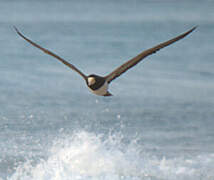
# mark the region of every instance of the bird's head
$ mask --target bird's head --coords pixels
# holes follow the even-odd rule
[[[93,75],[89,75],[91,76],[88,76],[87,81],[88,85],[90,86],[96,83],[96,79],[95,78]]]

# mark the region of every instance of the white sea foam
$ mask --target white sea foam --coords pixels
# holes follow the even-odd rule
[[[119,135],[111,135],[107,138],[105,138],[101,135],[97,135],[83,131],[75,134],[71,137],[66,136],[55,141],[49,152],[47,159],[40,160],[40,162],[35,165],[30,160],[19,166],[16,171],[8,180],[88,180],[102,179],[109,180],[117,180],[121,179],[130,180],[140,180],[144,179],[149,180],[160,180],[164,179],[177,180],[192,179],[196,180],[203,179],[214,179],[214,154],[203,156],[199,156],[192,158],[177,157],[172,159],[162,158],[157,158],[157,156],[150,155],[144,152],[141,146],[137,145],[136,141],[131,142],[128,146],[121,142],[123,138]]]

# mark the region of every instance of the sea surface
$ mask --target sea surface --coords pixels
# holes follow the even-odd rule
[[[70,0],[28,0],[12,1],[0,0],[0,27],[0,174],[0,180],[214,180],[214,174],[214,1],[184,0],[179,1],[173,0],[82,0],[76,1]],[[163,49],[152,55],[111,83],[109,88],[113,97],[101,97],[91,94],[84,81],[78,74],[56,60],[32,46],[17,35],[12,26],[16,26],[24,35],[69,61],[87,74],[107,75],[117,67],[144,50],[176,36],[197,25],[197,29],[187,37],[172,45]]]

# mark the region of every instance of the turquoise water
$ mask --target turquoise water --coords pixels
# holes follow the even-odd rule
[[[182,180],[186,179],[195,180],[205,179],[210,180],[214,179],[214,120],[214,93],[213,74],[214,60],[213,36],[214,22],[213,1],[152,1],[87,1],[31,1],[24,0],[17,2],[1,1],[0,32],[0,50],[1,54],[0,69],[0,180],[7,180],[95,180],[115,180],[119,179],[132,180]],[[63,65],[53,58],[46,55],[30,45],[18,36],[13,29],[13,25],[17,26],[21,32],[43,46],[53,51],[75,65],[87,74],[95,73],[101,75],[105,75],[124,62],[144,50],[186,31],[194,26],[199,25],[197,29],[191,35],[151,56],[113,82],[110,86],[110,92],[115,96],[108,98],[92,95],[79,75]]]

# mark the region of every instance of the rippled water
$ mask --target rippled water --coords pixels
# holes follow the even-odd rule
[[[1,1],[0,32],[0,50],[1,54],[0,69],[0,180],[24,180],[37,179],[46,180],[89,179],[162,180],[206,179],[210,180],[214,179],[214,144],[213,121],[214,113],[213,54],[214,3],[210,1],[179,1],[96,1],[29,1],[24,0],[17,2]],[[110,86],[110,91],[114,96],[109,98],[99,97],[91,94],[79,75],[50,57],[28,44],[15,33],[13,25],[17,26],[25,35],[45,47],[53,51],[78,67],[86,74],[94,73],[104,75],[143,50],[184,32],[196,25],[200,25],[191,35],[151,56],[116,80]]]

